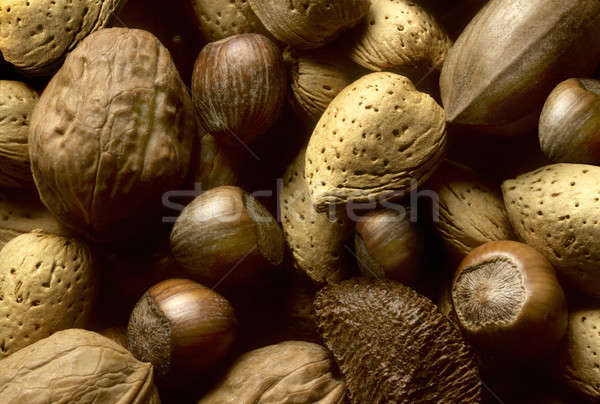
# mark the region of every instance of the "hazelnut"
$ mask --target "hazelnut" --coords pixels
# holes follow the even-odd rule
[[[473,250],[461,263],[454,277],[451,292],[452,301],[461,329],[474,345],[486,352],[500,354],[507,360],[539,359],[553,352],[558,345],[567,328],[567,309],[565,296],[551,265],[544,256],[528,245],[512,241],[494,241],[483,245]]]
[[[355,247],[359,267],[363,275],[370,277],[385,277],[396,280],[405,284],[413,284],[416,280],[423,251],[423,241],[416,226],[410,222],[408,217],[392,210],[380,210],[370,212],[363,216],[356,226]]]
[[[178,384],[186,381],[211,368],[226,356],[234,340],[237,323],[233,307],[225,298],[200,284],[184,279],[171,279],[159,283],[149,289],[136,304],[128,323],[127,336],[129,348],[136,358],[145,362],[150,362],[154,365],[158,382],[168,384]]]
[[[171,249],[173,256],[191,278],[213,286],[222,285],[230,286],[254,280],[263,268],[280,265],[283,261],[284,245],[282,230],[269,212],[251,196],[238,187],[224,186],[211,189],[200,195],[182,211],[173,228],[171,235]]]
[[[240,34],[207,44],[199,54],[195,64],[192,79],[192,96],[198,112],[207,131],[215,136],[217,140],[229,145],[237,145],[241,142],[250,142],[266,132],[278,119],[287,94],[287,75],[281,52],[271,40],[259,34]]]
[[[564,162],[596,164],[600,162],[600,81],[596,80],[576,79],[569,79],[559,84],[552,92],[546,101],[540,118],[539,129],[539,139],[542,150],[549,159],[555,162]]]

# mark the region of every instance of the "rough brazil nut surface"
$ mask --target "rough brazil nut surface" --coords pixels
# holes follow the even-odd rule
[[[189,168],[192,148],[197,134],[192,101],[166,48],[149,32],[133,29],[113,28],[99,31],[86,38],[67,58],[64,64],[45,89],[33,113],[30,132],[30,153],[33,175],[42,200],[47,207],[65,226],[94,240],[107,241],[126,237],[144,228],[161,210],[161,198],[164,193],[179,186],[184,179]]]
[[[429,178],[441,162],[446,148],[446,130],[444,110],[428,95],[417,90],[409,79],[397,74],[380,72],[368,74],[345,88],[331,103],[317,124],[307,147],[305,174],[313,203],[320,212],[330,205],[342,204],[349,201],[364,202],[374,199],[384,199],[408,192]]]
[[[552,264],[561,278],[580,291],[592,296],[600,297],[600,212],[600,167],[590,165],[561,163],[546,166],[503,183],[502,190],[509,218],[518,237],[542,253]]]
[[[80,329],[70,329],[58,332],[23,349],[0,361],[0,395],[3,403],[12,404],[22,403],[35,404],[65,404],[77,402],[83,404],[160,404],[160,399],[153,381],[153,370],[150,364],[137,361],[127,350],[111,340],[96,333]]]
[[[433,302],[404,285],[392,281],[367,278],[357,278],[324,287],[316,296],[315,308],[319,329],[327,347],[331,350],[344,376],[352,403],[429,403],[433,402],[476,403],[481,401],[481,381],[473,353],[458,330],[439,311]]]
[[[19,69],[28,74],[47,74],[52,72],[63,59],[68,52],[72,51],[83,38],[107,25],[112,15],[127,1],[125,0],[4,0],[0,9],[0,50],[5,60],[13,64]]]
[[[73,327],[84,327],[88,325],[96,295],[97,267],[89,247],[75,239],[45,234],[38,232],[32,232],[16,237],[4,246],[0,253],[0,358],[5,357],[24,347],[50,335],[54,332]]]
[[[328,351],[320,345],[308,342],[298,341],[288,341],[265,347],[247,353],[238,358],[221,381],[214,389],[198,402],[198,404],[232,404],[285,403],[308,404],[312,403],[329,404],[340,404],[345,402],[345,383],[334,371],[334,363]]]

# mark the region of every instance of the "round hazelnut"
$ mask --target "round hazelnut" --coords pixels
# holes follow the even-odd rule
[[[179,384],[197,376],[199,372],[205,371],[217,364],[226,356],[235,338],[237,322],[233,308],[227,300],[215,292],[195,282],[184,279],[171,279],[159,283],[149,289],[137,303],[130,317],[127,330],[128,348],[139,360],[150,362],[154,365],[158,382],[169,384]]]
[[[230,286],[237,285],[256,279],[263,269],[281,264],[283,260],[284,246],[282,230],[269,212],[251,196],[238,187],[224,186],[211,189],[201,194],[184,209],[174,225],[171,235],[171,250],[174,257],[188,276],[195,280],[215,287],[219,285]]]
[[[206,45],[199,54],[195,64],[192,79],[192,97],[200,117],[207,131],[216,137],[219,141],[231,146],[239,146],[252,141],[266,132],[277,120],[282,110],[287,92],[287,74],[281,53],[273,42],[261,34],[239,34]]]
[[[551,265],[544,256],[528,245],[512,241],[493,241],[476,248],[463,259],[455,275],[451,291],[452,302],[461,328],[474,345],[485,352],[499,354],[507,360],[516,360],[539,359],[554,351],[566,330],[567,324],[567,309],[565,296]]]

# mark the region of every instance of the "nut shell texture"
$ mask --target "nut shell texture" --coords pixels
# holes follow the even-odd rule
[[[105,242],[137,233],[160,213],[162,194],[179,186],[187,174],[197,129],[192,102],[166,48],[150,33],[140,30],[115,28],[102,30],[86,38],[68,57],[64,65],[49,83],[34,110],[29,140],[33,175],[42,200],[51,212],[66,226],[92,239]]]
[[[344,89],[331,103],[316,126],[307,147],[305,175],[313,202],[319,211],[325,210],[328,205],[345,203],[349,201],[364,202],[374,198],[385,199],[413,189],[428,178],[442,161],[446,146],[445,112],[429,95],[417,91],[408,78],[392,73],[373,73],[363,77]]]
[[[323,288],[316,296],[315,309],[321,334],[327,346],[333,353],[346,381],[352,403],[430,403],[435,402],[476,403],[481,401],[481,382],[473,354],[457,329],[443,316],[432,302],[404,285],[390,281],[361,278],[356,278]]]
[[[304,177],[305,153],[304,148],[283,176],[283,187],[280,194],[280,201],[282,208],[282,226],[287,243],[292,252],[296,266],[303,271],[312,279],[317,282],[339,281],[348,277],[348,269],[344,260],[345,252],[343,247],[351,234],[352,226],[344,211],[331,214],[327,212],[320,213],[316,211],[311,201]]]
[[[267,32],[263,25],[253,12],[247,0],[191,0],[196,15],[199,28],[206,40],[211,41],[219,40],[229,36],[245,33],[257,33],[266,34]]]
[[[327,404],[340,404],[345,402],[345,382],[333,373],[334,364],[328,351],[321,346],[313,343],[298,341],[287,341],[248,352],[240,357],[232,366],[223,379],[214,389],[198,402],[198,404],[233,404],[242,403],[251,404],[266,403],[281,404],[285,403],[308,404],[314,403]]]
[[[33,181],[30,170],[28,140],[30,117],[34,107],[39,98],[38,93],[23,82],[2,80],[0,84],[0,186],[7,187],[20,187],[33,188]]]
[[[370,9],[361,26],[357,29],[356,38],[351,46],[350,55],[355,62],[368,69],[375,71],[393,71],[424,74],[427,69],[433,69],[440,70],[452,43],[445,31],[426,10],[415,1],[407,0],[372,0]]]
[[[28,233],[11,240],[0,252],[0,359],[57,331],[74,327],[83,327],[87,325],[95,298],[97,270],[91,252],[87,246],[74,239],[39,233]]]
[[[111,17],[127,0],[4,0],[0,13],[0,50],[5,60],[13,64],[25,73],[34,75],[51,73],[62,61],[66,54],[74,49],[83,38],[107,25]]]
[[[22,403],[35,404],[66,404],[75,402],[83,404],[160,404],[160,399],[153,382],[153,370],[150,364],[137,361],[127,350],[111,340],[96,333],[78,329],[71,329],[59,332],[19,351],[0,362],[0,393],[3,403],[12,404]]]
[[[598,208],[600,207],[600,167],[588,165],[563,163],[546,166],[503,183],[502,188],[509,218],[517,235],[525,242],[539,251],[548,259],[562,278],[581,291],[600,298],[600,216]]]
[[[289,0],[285,1],[277,0],[249,0],[252,9],[264,25],[275,38],[296,48],[303,49],[311,49],[320,47],[333,40],[343,31],[356,25],[366,13],[369,7],[369,0]]]

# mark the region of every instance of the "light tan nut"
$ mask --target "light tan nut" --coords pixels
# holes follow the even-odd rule
[[[313,49],[323,46],[334,39],[343,31],[356,25],[367,12],[369,5],[369,0],[288,0],[248,0],[252,9],[264,25],[275,38],[298,49]]]
[[[24,73],[33,75],[50,74],[60,65],[67,53],[73,50],[81,40],[93,32],[105,27],[114,13],[119,10],[126,0],[6,0],[2,2],[0,13],[0,50],[5,60],[13,64]]]
[[[39,94],[25,83],[17,81],[0,80],[0,186],[5,187],[33,188],[33,181],[30,168],[28,142],[29,124],[32,111],[39,98]]]
[[[436,21],[434,17],[417,2],[410,0],[372,0],[370,10],[358,29],[350,49],[350,57],[357,63],[364,67],[374,71],[395,71],[401,73],[413,75],[420,74],[419,80],[430,69],[440,70],[452,43],[446,32]]]
[[[112,28],[99,31],[89,36],[70,54],[62,67],[44,90],[31,118],[30,153],[33,174],[41,199],[48,208],[66,227],[91,239],[103,241],[126,238],[152,225],[152,220],[160,215],[162,207],[161,198],[166,191],[177,189],[186,177],[197,132],[192,101],[166,48],[149,32],[134,29]]]
[[[393,73],[373,73],[363,77],[344,89],[331,103],[319,121],[311,137],[307,148],[305,173],[312,200],[317,210],[322,211],[330,205],[344,204],[349,201],[364,202],[374,199],[383,200],[408,192],[426,180],[441,163],[446,147],[446,131],[444,110],[429,95],[417,91],[409,79]]]
[[[305,150],[303,148],[294,161],[286,171],[283,178],[283,186],[280,196],[282,226],[287,244],[292,252],[296,266],[307,274],[310,278],[319,283],[337,281],[350,277],[349,265],[344,247],[352,233],[352,223],[348,218],[343,208],[338,212],[317,212],[312,204],[304,176],[305,160]]]
[[[338,404],[344,402],[345,396],[345,383],[335,374],[333,362],[328,351],[321,346],[313,343],[298,341],[287,341],[276,345],[272,345],[249,352],[240,357],[231,367],[221,382],[197,404],[232,404],[243,403],[248,404],[293,402],[297,404],[308,404],[312,403],[329,404]]]
[[[75,402],[90,404],[160,404],[160,399],[153,381],[153,370],[150,364],[137,361],[127,350],[111,340],[96,333],[80,329],[69,329],[54,334],[27,347],[0,361],[0,394],[4,403],[52,404],[66,404]]]
[[[516,239],[508,217],[499,187],[494,185],[480,176],[476,172],[465,166],[449,161],[445,161],[431,179],[427,187],[436,192],[439,199],[439,220],[434,221],[434,226],[441,238],[446,248],[455,259],[460,260],[475,248],[490,241]]]
[[[4,246],[0,253],[0,358],[5,357],[24,347],[48,336],[57,331],[74,327],[85,327],[88,323],[96,294],[97,267],[89,247],[75,239],[33,232],[16,237]]]
[[[503,183],[502,189],[509,218],[516,233],[522,240],[542,253],[552,264],[562,279],[580,291],[600,298],[600,167],[580,164],[562,164],[546,166]]]
[[[208,41],[216,41],[232,35],[247,33],[259,33],[264,35],[268,32],[253,12],[247,0],[191,0],[197,18],[196,20],[204,38]]]

